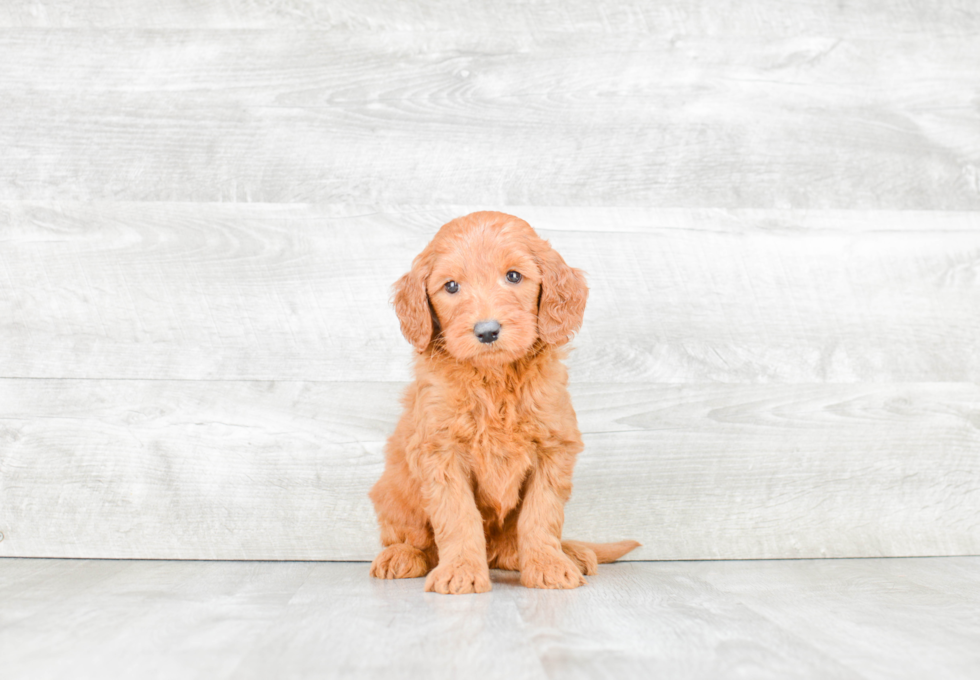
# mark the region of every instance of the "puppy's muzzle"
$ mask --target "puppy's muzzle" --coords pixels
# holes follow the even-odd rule
[[[488,344],[495,342],[499,337],[501,326],[496,320],[479,321],[474,327],[474,333],[479,339],[481,343]]]

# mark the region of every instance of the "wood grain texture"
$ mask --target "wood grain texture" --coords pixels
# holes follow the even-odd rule
[[[388,304],[389,287],[442,222],[475,209],[506,209],[527,219],[574,265],[588,270],[592,292],[585,324],[569,363],[588,448],[580,463],[567,532],[582,538],[640,538],[645,558],[962,554],[979,552],[980,495],[977,385],[980,381],[980,6],[971,0],[839,3],[773,0],[475,3],[326,0],[7,0],[0,4],[0,527],[0,555],[367,559],[376,550],[376,530],[365,492],[380,470],[382,441],[392,428],[411,354]]]
[[[980,209],[980,116],[973,102],[980,93],[980,46],[973,35],[854,38],[806,35],[763,41],[751,36],[625,36],[611,43],[605,34],[521,33],[298,31],[62,31],[21,29],[0,34],[0,88],[5,94],[0,140],[7,162],[0,166],[0,200],[88,200],[405,203],[477,203],[487,205],[608,205],[749,208]]]
[[[405,207],[383,210],[320,206],[153,204],[2,204],[0,217],[0,376],[50,378],[408,380],[411,355],[388,301],[389,288],[442,223],[477,206]],[[980,213],[739,211],[535,208],[514,210],[531,222],[574,265],[587,270],[591,292],[584,325],[569,361],[573,382],[751,382],[979,381],[980,289]]]
[[[573,393],[586,446],[576,469],[574,494],[567,510],[565,536],[587,540],[637,539],[645,545],[630,556],[636,559],[678,559],[980,554],[980,387],[966,383],[897,385],[679,386],[574,385]],[[0,555],[206,559],[371,559],[378,548],[377,528],[366,493],[382,470],[382,444],[398,417],[399,383],[3,380],[0,384],[0,532]]]
[[[885,0],[869,0],[859,3],[828,3],[821,0],[799,0],[790,8],[778,0],[664,0],[654,3],[638,0],[599,4],[585,0],[547,0],[530,4],[515,0],[475,0],[462,5],[450,2],[403,2],[395,0],[160,0],[150,4],[136,0],[116,0],[108,4],[81,0],[6,0],[0,8],[0,27],[77,28],[227,29],[316,28],[321,30],[402,31],[406,30],[537,33],[577,31],[606,33],[649,34],[704,33],[714,35],[746,34],[759,36],[813,34],[890,36],[899,33],[971,34],[980,30],[980,12],[972,0],[950,0],[940,3],[918,0],[896,3]]]
[[[749,599],[751,608],[782,629],[794,630],[807,644],[867,678],[928,676],[931,668],[942,667],[949,676],[969,678],[980,672],[980,648],[966,641],[980,639],[980,609],[972,600],[970,583],[976,576],[976,558],[944,560],[857,560],[835,569],[839,562],[801,561],[786,569],[773,562],[722,565],[700,564],[693,569],[696,578],[704,580],[722,592]],[[805,613],[818,602],[820,607],[832,603],[840,614],[829,621]],[[907,643],[891,648],[893,636],[907,638]],[[859,639],[865,650],[857,651],[851,643]],[[934,624],[922,625],[933,614],[939,614]]]
[[[638,563],[603,565],[586,587],[566,592],[532,591],[519,586],[513,573],[492,571],[493,591],[484,595],[451,597],[423,593],[421,579],[381,582],[368,578],[366,564],[47,560],[0,559],[0,647],[6,680],[130,677],[222,680],[226,678],[596,678],[827,678],[899,680],[937,676],[954,680],[972,680],[980,671],[977,637],[980,633],[980,558]]]
[[[0,608],[0,648],[6,660],[4,678],[76,678],[119,677],[166,678],[186,677],[217,678],[235,677],[231,674],[265,631],[276,623],[287,603],[311,572],[310,565],[281,563],[271,569],[269,564],[213,562],[184,562],[185,569],[166,562],[75,561],[1,561],[0,580],[3,584],[4,607]]]

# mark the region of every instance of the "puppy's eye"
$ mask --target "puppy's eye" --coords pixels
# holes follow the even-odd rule
[[[515,284],[520,282],[523,278],[522,274],[516,271],[512,270],[507,273],[506,277],[507,281]]]
[[[454,294],[458,292],[459,288],[459,284],[454,281],[448,281],[444,286],[445,290],[450,294]]]

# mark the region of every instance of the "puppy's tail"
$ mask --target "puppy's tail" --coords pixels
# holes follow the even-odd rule
[[[597,564],[613,562],[632,550],[641,545],[639,542],[631,540],[599,544],[568,540],[561,543],[563,552],[574,561],[585,575],[592,575],[597,573]]]

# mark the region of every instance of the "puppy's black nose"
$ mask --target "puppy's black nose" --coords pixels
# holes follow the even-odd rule
[[[476,324],[474,328],[474,333],[479,339],[481,343],[487,344],[495,342],[498,338],[501,327],[499,323],[495,320],[481,321]]]

